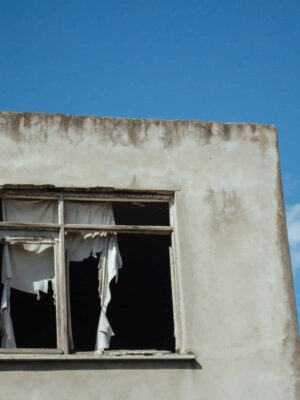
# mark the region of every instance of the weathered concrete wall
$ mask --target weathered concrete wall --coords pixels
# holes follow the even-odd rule
[[[180,272],[184,305],[185,336],[188,349],[196,354],[201,370],[196,364],[164,363],[119,363],[33,364],[27,363],[1,364],[0,381],[2,397],[9,399],[91,399],[102,398],[108,400],[124,399],[221,400],[228,399],[283,400],[300,398],[297,376],[299,369],[296,321],[280,179],[276,131],[274,125],[224,124],[182,121],[135,120],[54,115],[2,113],[0,117],[0,184],[50,184],[58,186],[92,187],[97,186],[139,189],[170,189],[176,191],[176,209]]]

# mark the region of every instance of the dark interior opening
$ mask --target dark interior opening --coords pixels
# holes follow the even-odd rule
[[[53,297],[53,291],[50,281],[48,293],[40,293],[40,299],[38,300],[36,295],[23,292],[12,288],[11,291],[11,315],[17,348],[56,348],[56,312]]]
[[[123,267],[120,271],[118,282],[111,283],[112,299],[108,307],[108,317],[115,334],[111,341],[110,349],[151,349],[175,351],[172,298],[169,259],[170,236],[151,235],[119,234],[118,241],[123,263]]]
[[[134,350],[151,349],[175,351],[175,346],[169,255],[170,237],[157,235],[118,234],[119,247],[123,262],[123,267],[120,271],[118,282],[111,282],[112,299],[108,307],[107,315],[115,334],[112,338],[110,349],[130,349]],[[100,302],[98,292],[98,260],[89,258],[81,262],[70,262],[70,289],[72,326],[74,346],[74,351],[95,351],[96,333],[100,312]]]
[[[70,262],[69,274],[70,284],[70,295],[71,315],[72,329],[74,348],[75,351],[94,351],[95,349],[97,327],[100,313],[100,301],[98,291],[98,259],[90,257],[80,262]]]
[[[112,202],[112,204],[115,220],[116,225],[144,225],[169,226],[169,207],[168,203],[152,202],[143,203],[139,202],[130,203],[128,202]]]
[[[56,338],[56,308],[54,303],[52,285],[49,281],[48,293],[40,293],[40,301],[35,294],[26,293],[13,288],[11,288],[10,307],[10,311],[14,332],[16,344],[17,348],[45,348],[54,349],[57,347]],[[0,246],[1,272],[1,278],[2,276],[2,259],[3,245]],[[2,279],[1,280],[1,288],[0,292],[2,297],[3,288]]]

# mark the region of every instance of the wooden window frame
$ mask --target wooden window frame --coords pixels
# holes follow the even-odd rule
[[[56,317],[57,349],[0,349],[0,360],[38,359],[49,360],[61,359],[68,360],[102,359],[107,360],[116,359],[141,360],[145,359],[184,360],[194,360],[194,355],[186,353],[183,331],[183,314],[180,290],[176,245],[176,232],[175,197],[173,191],[110,191],[105,193],[103,189],[88,191],[81,189],[63,189],[47,191],[43,188],[30,190],[18,187],[17,189],[0,189],[0,199],[57,200],[58,204],[58,220],[56,224],[27,223],[8,221],[0,222],[0,241],[3,243],[11,241],[46,243],[54,243],[54,262],[56,281]],[[88,353],[84,354],[80,353],[70,354],[68,331],[67,298],[65,244],[65,235],[67,231],[71,232],[94,231],[111,233],[171,235],[170,256],[170,266],[175,345],[175,353],[160,351],[113,351],[108,349],[102,354]],[[69,200],[86,202],[90,201],[97,202],[125,202],[129,203],[138,202],[145,203],[149,202],[168,203],[170,222],[169,226],[114,225],[64,224],[64,202]]]

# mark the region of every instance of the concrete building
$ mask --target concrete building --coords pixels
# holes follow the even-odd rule
[[[34,294],[22,293],[11,283],[11,317],[17,345],[4,345],[0,352],[0,374],[1,396],[5,399],[102,399],[243,400],[295,400],[300,398],[299,371],[299,350],[295,307],[282,192],[276,128],[272,125],[106,118],[28,113],[0,113],[0,178],[2,205],[1,239],[3,247],[25,246],[52,246],[55,255],[53,263],[55,272],[52,290],[56,292],[56,305],[48,303],[48,281],[39,303]],[[80,271],[70,275],[66,253],[70,248],[70,234],[83,232],[82,243],[86,244],[87,233],[97,233],[98,239],[117,236],[123,264],[118,283],[111,283],[111,301],[100,284],[101,305],[115,333],[111,343],[91,349],[88,344],[95,340],[97,328],[87,325],[100,310],[84,304],[87,295],[77,293],[73,286],[87,285],[88,291],[96,291],[90,278],[79,275],[95,267],[92,260],[71,264]],[[53,221],[10,218],[6,207],[20,203],[36,208],[34,201],[56,203],[58,207]],[[85,207],[85,215],[91,212],[90,204],[112,204],[116,223],[89,222],[67,218],[65,208],[79,204]],[[49,319],[53,310],[56,342],[52,346]],[[99,328],[105,339],[110,339],[109,329]],[[78,310],[78,322],[76,326],[74,310]],[[2,313],[7,312],[7,306],[2,302]],[[14,276],[8,276],[7,282],[13,282]],[[19,216],[29,211],[22,208]],[[2,270],[6,262],[3,254]],[[2,288],[6,282],[2,275]]]

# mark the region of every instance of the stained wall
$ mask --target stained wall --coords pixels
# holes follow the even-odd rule
[[[103,398],[107,400],[126,399],[219,400],[230,399],[283,400],[300,398],[298,375],[299,369],[299,354],[294,299],[282,196],[276,128],[271,125],[243,124],[221,124],[213,122],[142,120],[68,116],[31,113],[0,113],[0,185],[53,185],[59,187],[113,187],[118,189],[157,190],[172,190],[175,194],[175,210],[177,246],[177,258],[184,340],[187,350],[196,354],[196,362],[18,362],[0,362],[0,385],[3,398],[14,399],[89,399]]]

